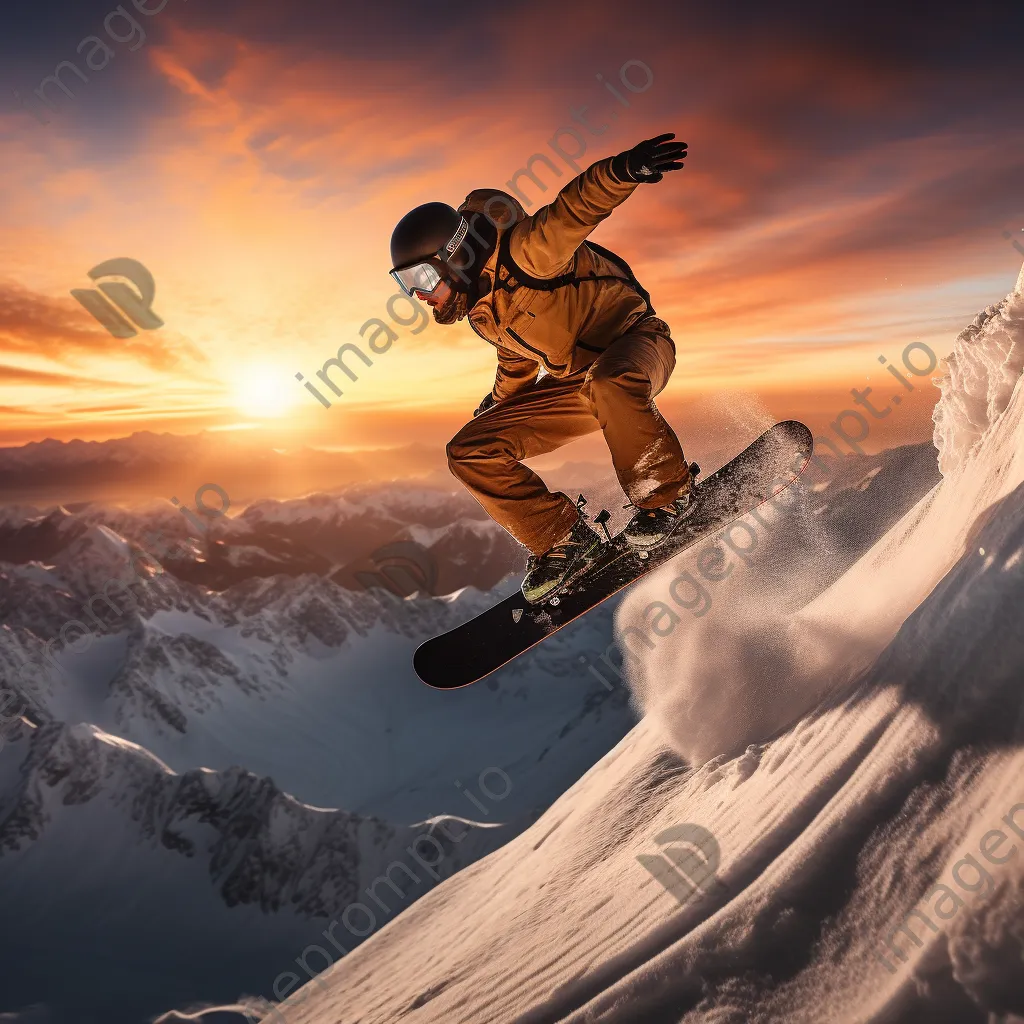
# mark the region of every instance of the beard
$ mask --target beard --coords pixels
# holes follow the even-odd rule
[[[446,301],[440,306],[433,310],[434,319],[439,324],[452,324],[465,317],[469,309],[469,296],[464,292],[458,292],[453,290]]]
[[[466,256],[466,261],[455,265],[463,269],[476,268],[473,277],[467,280],[465,275],[460,273],[461,280],[448,282],[452,290],[444,303],[432,311],[437,324],[452,324],[464,318],[480,298],[489,293],[491,286],[490,277],[482,271],[496,244],[497,230],[487,222],[482,228],[482,232],[476,231],[472,239],[467,239],[456,253]],[[478,235],[482,242],[478,244]]]

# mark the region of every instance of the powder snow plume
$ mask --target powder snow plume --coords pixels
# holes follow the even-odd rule
[[[837,696],[876,659],[909,616],[964,553],[970,531],[984,510],[1010,493],[1022,478],[1020,427],[1022,396],[1019,385],[1024,359],[1024,269],[1014,290],[1001,302],[987,309],[957,338],[937,377],[942,396],[934,411],[935,442],[944,479],[857,560],[808,514],[806,488],[798,485],[753,516],[651,575],[624,600],[616,618],[636,703],[689,763],[698,764],[770,737],[828,696]],[[698,558],[717,544],[731,573],[718,583],[700,582],[710,595],[710,607],[698,616],[675,606],[669,591],[681,573],[698,580]],[[676,592],[689,597],[691,583],[676,584]]]

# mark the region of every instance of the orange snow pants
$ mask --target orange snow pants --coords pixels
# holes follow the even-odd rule
[[[490,517],[535,554],[543,553],[566,535],[579,517],[575,503],[566,494],[550,492],[536,473],[522,464],[523,460],[545,454],[600,428],[603,432],[621,488],[635,506],[653,508],[668,504],[688,488],[690,473],[679,441],[652,401],[665,386],[675,366],[675,352],[667,324],[655,317],[646,317],[617,339],[583,369],[562,377],[544,376],[529,387],[496,404],[465,425],[446,446],[451,472],[466,486]]]

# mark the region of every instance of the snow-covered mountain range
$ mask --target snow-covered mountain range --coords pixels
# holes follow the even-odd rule
[[[250,993],[273,997],[273,980],[333,916],[361,877],[376,877],[414,830],[447,814],[471,821],[474,834],[445,865],[450,872],[521,830],[621,738],[635,722],[625,687],[610,688],[586,668],[611,644],[613,606],[600,609],[485,682],[458,695],[431,692],[416,681],[409,665],[417,642],[468,617],[513,587],[519,553],[491,523],[469,517],[465,497],[449,490],[405,487],[356,488],[343,495],[257,502],[230,518],[214,519],[201,538],[170,504],[11,510],[0,526],[0,600],[4,621],[0,655],[13,690],[23,686],[12,670],[30,660],[45,670],[30,676],[32,706],[0,752],[0,893],[24,910],[18,948],[3,950],[23,981],[9,990],[10,1008],[44,1005],[53,1020],[136,1022],[141,1012]],[[871,530],[849,510],[867,500],[881,530],[887,505],[872,496],[898,479],[921,493],[935,474],[933,453],[921,446],[845,461],[806,492],[821,523],[852,547],[864,545],[848,526]],[[55,924],[60,907],[82,907],[83,929],[101,912],[105,941],[95,960],[79,951],[81,974],[55,988],[33,968],[35,941],[89,947],[84,934]],[[507,773],[511,792],[485,815],[465,793],[489,767]],[[163,551],[177,541],[177,554],[160,562],[139,552]],[[53,665],[40,652],[63,628],[66,641],[52,645]],[[227,943],[238,953],[229,963],[211,951]],[[76,620],[93,629],[91,642],[66,625]],[[375,836],[344,849],[337,844],[351,834]],[[100,973],[115,949],[121,968]]]
[[[139,431],[129,436],[100,441],[46,439],[16,447],[0,448],[0,501],[25,504],[57,500],[67,502],[102,500],[143,501],[150,495],[167,493],[189,500],[188,482],[197,474],[224,487],[240,503],[268,493],[285,496],[300,495],[315,489],[330,490],[355,480],[378,481],[426,476],[445,468],[443,449],[417,443],[398,448],[355,451],[341,451],[306,447],[282,449],[267,431],[203,432],[187,436]]]
[[[487,684],[456,698],[424,688],[410,670],[418,642],[474,614],[510,586],[510,542],[480,521],[466,519],[465,501],[450,490],[415,493],[407,486],[292,502],[259,502],[234,518],[211,522],[209,536],[189,537],[190,524],[169,505],[10,510],[2,525],[0,668],[4,685],[30,701],[22,718],[8,723],[0,761],[0,899],[24,924],[0,949],[6,967],[1,1010],[32,1012],[31,1020],[134,1023],[171,1006],[256,992],[271,996],[273,978],[392,863],[411,863],[407,850],[416,837],[458,823],[444,844],[442,878],[526,825],[627,731],[634,721],[625,692],[608,693],[574,661],[576,644],[605,647],[611,635],[611,610]],[[79,951],[79,965],[58,979],[46,973],[40,947]],[[419,884],[402,883],[402,906],[438,880],[418,868]],[[499,806],[480,794],[489,777],[510,780]],[[177,542],[182,546],[158,564],[149,553]],[[350,947],[366,936],[358,920],[344,938]],[[494,594],[478,590],[472,581],[498,582]],[[411,596],[421,570],[430,586]],[[90,940],[102,921],[103,944]]]
[[[497,844],[502,830],[446,815],[413,825],[394,825],[373,817],[307,806],[279,789],[271,779],[237,768],[218,771],[202,768],[176,773],[143,748],[89,725],[45,724],[6,755],[0,832],[5,916],[20,922],[18,942],[4,942],[5,996],[48,1003],[54,1020],[141,1020],[155,1009],[154,997],[187,1002],[199,991],[230,995],[239,983],[255,988],[323,932],[324,920],[337,919],[377,880],[375,911],[383,921],[428,888]],[[97,950],[64,971],[58,985],[50,972],[56,959],[74,947]],[[333,933],[339,941],[359,941],[344,931]],[[20,754],[17,779],[12,777],[11,765]],[[218,980],[226,963],[230,983]]]

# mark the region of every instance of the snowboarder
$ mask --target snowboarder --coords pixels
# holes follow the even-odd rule
[[[523,460],[550,452],[594,430],[602,429],[620,485],[636,510],[622,534],[631,546],[646,550],[666,541],[694,507],[691,472],[677,437],[653,403],[675,368],[675,348],[668,325],[656,316],[648,294],[623,259],[586,238],[642,182],[661,182],[664,172],[681,169],[688,149],[669,132],[595,163],[567,184],[553,201],[529,217],[517,199],[498,189],[474,189],[457,210],[437,201],[416,207],[398,222],[391,239],[392,275],[406,293],[429,303],[438,324],[452,324],[466,317],[477,334],[497,348],[498,364],[494,387],[446,448],[451,470],[494,520],[531,551],[522,590],[528,603],[539,603],[585,571],[602,546],[602,540],[567,494],[553,494]]]

